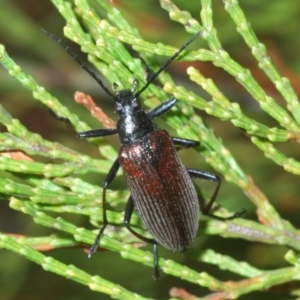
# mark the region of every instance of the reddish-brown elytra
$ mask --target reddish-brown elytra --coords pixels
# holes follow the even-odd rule
[[[199,146],[199,142],[187,139],[171,137],[166,131],[156,127],[152,120],[168,111],[178,102],[174,97],[147,113],[141,108],[138,97],[154,80],[191,42],[199,36],[201,32],[197,33],[180,48],[159,70],[149,77],[147,82],[143,88],[136,92],[137,80],[134,81],[134,88],[118,91],[115,84],[115,94],[111,93],[103,84],[101,80],[80,61],[61,40],[43,30],[48,35],[60,44],[84,70],[88,72],[113,99],[119,117],[116,128],[106,129],[108,128],[94,129],[76,134],[81,138],[101,137],[118,134],[122,145],[118,157],[113,164],[103,184],[103,193],[102,197],[103,209],[103,224],[89,252],[89,257],[97,250],[99,242],[105,228],[109,224],[106,215],[106,190],[115,177],[120,165],[124,171],[131,194],[127,203],[124,220],[125,226],[136,236],[142,240],[154,245],[154,278],[159,279],[157,243],[174,251],[183,251],[188,249],[196,237],[199,221],[199,203],[197,194],[191,178],[197,178],[216,182],[217,186],[210,200],[201,212],[210,216],[209,212],[217,196],[220,185],[220,179],[217,175],[193,169],[186,169],[179,158],[177,150],[181,148],[187,148]],[[135,207],[140,217],[148,231],[152,234],[153,239],[143,237],[130,227],[130,220]],[[226,220],[238,217],[242,214],[237,213]],[[58,118],[68,122],[68,119]],[[215,217],[222,220],[225,218]]]

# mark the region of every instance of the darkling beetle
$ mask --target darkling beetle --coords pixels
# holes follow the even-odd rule
[[[130,232],[143,241],[153,244],[154,260],[154,279],[159,279],[158,256],[157,243],[174,251],[183,251],[189,249],[197,234],[199,222],[199,200],[191,178],[213,181],[218,184],[210,200],[200,212],[221,220],[229,220],[239,217],[243,212],[236,213],[228,218],[224,218],[212,215],[209,212],[217,196],[221,182],[218,176],[207,172],[185,168],[177,153],[177,149],[196,147],[201,144],[197,141],[172,137],[165,130],[157,128],[151,120],[169,111],[178,101],[173,97],[147,113],[141,107],[138,97],[175,58],[202,33],[198,32],[189,40],[156,72],[149,77],[144,87],[137,91],[137,79],[134,80],[133,90],[127,89],[119,91],[114,83],[115,94],[112,94],[96,76],[60,39],[42,29],[44,33],[59,43],[65,50],[115,101],[115,109],[119,116],[116,128],[106,129],[108,128],[95,129],[75,134],[81,138],[91,138],[107,136],[118,134],[122,145],[118,157],[114,162],[103,184],[102,204],[103,212],[103,225],[89,251],[89,258],[97,250],[102,234],[109,223],[106,214],[106,190],[115,177],[121,165],[131,193],[125,209],[124,223]],[[144,237],[130,227],[130,220],[135,207],[148,232],[152,233],[153,239]],[[68,119],[56,116],[60,120],[70,123]]]

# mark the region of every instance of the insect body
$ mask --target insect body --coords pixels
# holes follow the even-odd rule
[[[118,160],[122,167],[131,191],[131,200],[136,208],[146,227],[153,236],[155,241],[167,248],[177,251],[186,250],[194,239],[197,233],[199,218],[199,204],[197,195],[194,186],[186,169],[179,158],[172,139],[165,130],[158,129],[153,125],[152,121],[139,106],[132,107],[134,103],[130,103],[122,106],[122,110],[118,111],[120,114],[120,118],[118,122],[118,127],[122,128],[119,134],[123,145],[120,151]],[[129,109],[131,117],[129,121],[127,118]],[[127,134],[131,130],[130,138],[128,139]],[[172,98],[170,104],[176,103]]]
[[[137,81],[134,82],[134,89],[118,91],[115,85],[115,94],[110,93],[100,80],[57,38],[45,32],[60,43],[66,50],[100,85],[115,101],[116,111],[119,116],[116,128],[107,129],[103,128],[90,130],[85,132],[77,133],[77,137],[84,138],[97,137],[118,134],[122,145],[118,157],[113,164],[104,182],[102,198],[103,206],[103,225],[99,232],[95,241],[90,250],[89,257],[96,251],[101,237],[108,222],[106,215],[106,190],[115,177],[120,165],[124,172],[131,193],[126,206],[124,221],[126,227],[135,235],[141,239],[154,245],[154,278],[159,279],[157,243],[174,251],[183,251],[188,249],[195,238],[198,230],[199,218],[199,203],[197,194],[191,177],[217,182],[217,186],[213,195],[207,205],[201,211],[208,215],[218,193],[220,185],[220,180],[218,176],[210,173],[192,169],[186,169],[178,156],[177,149],[199,146],[199,142],[186,139],[171,137],[165,130],[159,129],[155,126],[152,120],[168,111],[178,102],[174,97],[147,113],[141,108],[138,97],[148,86],[200,33],[199,32],[180,48],[157,72],[152,75],[144,87],[136,93]],[[143,237],[130,227],[130,220],[135,207],[140,217],[148,231],[152,234],[153,239]],[[239,213],[226,219],[232,219],[241,215]]]

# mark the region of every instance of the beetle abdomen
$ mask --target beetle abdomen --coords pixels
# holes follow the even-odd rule
[[[182,163],[173,144],[172,139],[166,131],[157,129],[142,138],[138,141],[122,147],[120,153],[120,161],[127,179],[132,195],[135,206],[144,224],[157,242],[167,248],[177,251],[182,251],[188,249],[195,238],[198,230],[199,216],[199,204],[197,194],[193,183],[188,173]]]

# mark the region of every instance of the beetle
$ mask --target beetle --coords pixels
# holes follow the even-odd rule
[[[177,149],[196,147],[201,144],[197,141],[169,136],[167,131],[156,127],[152,120],[167,112],[178,102],[174,97],[148,112],[143,109],[138,99],[140,95],[171,62],[175,60],[183,50],[202,33],[198,32],[182,46],[170,59],[148,78],[147,83],[137,92],[138,81],[134,80],[133,89],[118,90],[118,85],[114,84],[115,94],[111,93],[96,76],[62,41],[53,35],[44,30],[45,34],[56,40],[81,67],[92,76],[115,102],[115,109],[118,114],[117,128],[103,128],[90,130],[75,134],[80,138],[93,138],[113,135],[117,134],[122,145],[118,156],[112,165],[103,183],[102,203],[103,213],[103,224],[89,252],[89,258],[97,249],[101,238],[106,227],[109,223],[106,214],[106,190],[114,179],[120,167],[123,169],[131,194],[127,202],[124,218],[124,224],[130,232],[145,242],[153,244],[154,262],[154,279],[159,279],[158,254],[157,245],[159,244],[174,251],[184,251],[190,248],[198,232],[199,218],[199,201],[192,178],[214,181],[217,185],[211,198],[201,212],[221,220],[229,220],[239,217],[243,212],[237,213],[227,218],[211,215],[209,212],[218,194],[221,182],[219,176],[199,170],[185,168],[178,155]],[[146,238],[130,227],[130,220],[135,207],[138,214],[146,228],[154,238]],[[56,117],[70,124],[68,119],[57,116]]]

